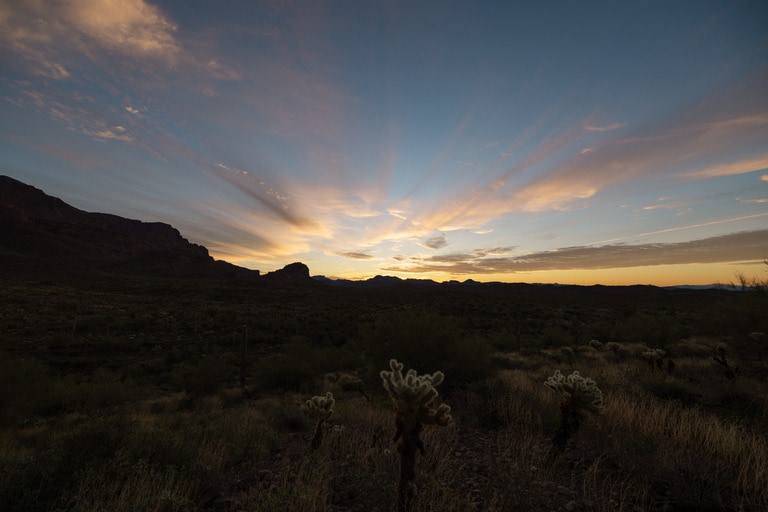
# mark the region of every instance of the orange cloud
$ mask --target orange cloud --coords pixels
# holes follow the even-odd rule
[[[566,128],[558,135],[550,137],[500,175],[490,176],[486,184],[474,185],[452,196],[443,198],[411,216],[426,233],[432,230],[475,229],[503,216],[515,213],[573,209],[585,206],[586,201],[606,189],[628,182],[674,176],[687,179],[700,179],[755,171],[768,167],[768,154],[747,158],[729,156],[745,149],[754,154],[768,139],[768,106],[763,87],[768,80],[768,72],[762,72],[682,112],[619,138],[609,138],[594,144],[585,153],[581,126]],[[718,161],[701,171],[701,162]],[[690,172],[691,167],[699,167],[700,171]],[[537,177],[525,181],[527,174]]]
[[[32,0],[23,2],[4,2],[0,7],[0,40],[14,51],[23,55],[35,73],[59,80],[71,77],[68,68],[71,58],[66,52],[75,51],[81,55],[93,56],[101,50],[107,50],[134,57],[159,59],[167,63],[174,63],[182,52],[181,46],[174,36],[177,28],[159,9],[143,0],[73,0],[66,2]]]
[[[173,35],[177,28],[158,8],[142,0],[75,0],[64,4],[61,13],[68,24],[100,46],[135,56],[159,58],[172,63],[181,51],[181,47]]]
[[[677,243],[655,243],[631,245],[615,244],[600,246],[579,246],[509,257],[487,256],[486,252],[480,250],[469,253],[424,256],[418,255],[401,259],[398,265],[386,266],[383,270],[405,273],[440,273],[446,275],[487,274],[511,274],[525,272],[576,270],[592,270],[667,265],[760,261],[768,255],[768,230],[736,233]]]
[[[347,258],[361,260],[368,260],[374,258],[372,255],[365,253],[354,251],[342,251],[335,254]]]
[[[768,168],[768,153],[755,158],[745,159],[714,166],[688,173],[687,176],[693,178],[709,178],[736,175],[763,170]]]

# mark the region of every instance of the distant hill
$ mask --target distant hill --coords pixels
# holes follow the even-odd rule
[[[300,262],[296,262],[285,266],[281,269],[265,274],[262,279],[264,281],[274,283],[316,283],[316,281],[311,278],[309,268],[304,264]]]
[[[144,222],[102,213],[91,213],[80,210],[38,189],[7,176],[0,176],[0,276],[30,278],[124,275],[148,276],[258,278],[259,272],[212,259],[205,247],[191,243],[170,225],[158,222]]]

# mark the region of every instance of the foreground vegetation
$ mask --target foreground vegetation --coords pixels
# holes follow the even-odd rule
[[[265,286],[185,281],[142,283],[112,281],[87,285],[5,282],[0,292],[0,510],[98,510],[389,511],[398,508],[399,457],[394,441],[396,418],[380,375],[394,357],[420,374],[442,373],[439,402],[450,405],[452,420],[443,427],[425,424],[419,439],[427,449],[417,455],[408,508],[437,511],[548,511],[765,510],[768,502],[768,295],[759,281],[747,282],[746,290],[671,291],[649,288],[494,287],[422,289],[336,289],[323,286]],[[579,426],[560,447],[552,444],[561,425],[561,397],[543,384],[558,371],[592,378],[602,391],[601,414],[580,417]],[[334,411],[318,420],[307,412],[307,399],[331,392]],[[319,425],[322,441],[313,442]]]

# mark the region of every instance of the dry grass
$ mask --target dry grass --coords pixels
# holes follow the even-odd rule
[[[154,302],[117,301],[122,309],[104,311],[96,307],[104,298],[92,297],[93,307],[79,307],[79,295],[73,294],[69,310],[53,302],[40,317],[50,323],[42,328],[24,318],[53,293],[5,309],[1,323],[17,338],[15,349],[0,354],[0,511],[94,510],[207,511],[389,511],[395,508],[398,468],[392,407],[368,377],[378,373],[363,354],[377,344],[351,343],[351,327],[339,334],[339,310],[372,326],[377,316],[348,299],[342,307],[321,296],[308,312],[300,309],[283,323],[250,302],[254,292],[245,290],[240,311],[225,309],[225,301],[175,309],[180,335]],[[712,357],[721,337],[689,336],[679,340],[654,338],[675,362],[673,371],[650,368],[639,356],[649,346],[637,334],[633,343],[621,341],[618,353],[588,347],[564,327],[540,335],[558,309],[548,305],[519,314],[516,341],[504,341],[504,308],[493,295],[486,306],[503,313],[498,325],[484,317],[497,348],[484,379],[467,378],[441,391],[456,420],[450,427],[425,429],[426,456],[417,458],[415,503],[417,511],[565,511],[676,512],[695,510],[768,510],[768,397],[764,346],[735,332],[727,357],[743,371],[730,381]],[[551,451],[551,438],[558,426],[559,397],[542,384],[557,369],[566,374],[575,370],[595,380],[604,393],[605,415],[588,417],[563,454]],[[252,366],[248,393],[238,388],[237,352],[223,352],[222,343],[232,344],[232,325],[249,324],[265,340],[290,333],[296,318],[316,319],[316,309],[334,321],[303,326],[301,343],[287,342],[278,359],[271,345],[261,346]],[[311,422],[301,409],[307,397],[329,390],[337,397],[336,411],[320,449],[310,454]],[[290,369],[295,362],[301,347],[302,371],[292,375],[295,386],[258,388],[256,383],[288,378],[269,364],[277,359]],[[474,338],[453,325],[454,347],[471,349]],[[612,316],[606,331],[622,333],[624,314]],[[469,351],[441,354],[458,368]],[[429,300],[451,302],[451,308],[463,305],[463,297],[428,296]],[[444,320],[435,314],[425,320],[424,337]],[[426,359],[444,341],[438,336],[430,349],[413,351]],[[313,345],[316,332],[327,336],[327,345]],[[373,401],[363,401],[355,377]],[[401,296],[392,296],[391,307],[401,307]],[[569,315],[569,322],[581,321],[579,310]],[[334,378],[322,380],[323,372],[334,372]],[[331,368],[343,356],[349,363]]]
[[[660,385],[715,397],[727,385],[754,400],[758,418],[765,416],[765,398],[754,380],[691,379],[687,376],[711,370],[710,361],[692,356],[681,357],[674,375],[652,370],[639,361],[616,362],[611,352],[577,358],[571,366],[558,364],[545,355],[507,356],[522,368],[502,370],[485,384],[447,395],[456,421],[450,427],[425,429],[426,456],[417,458],[416,510],[464,511],[565,510],[645,511],[668,510],[759,510],[768,505],[768,443],[759,425],[733,421],[701,405],[657,396]],[[386,400],[364,401],[354,392],[337,396],[336,412],[320,450],[309,453],[310,423],[300,410],[304,397],[294,393],[248,401],[235,390],[224,390],[193,402],[185,393],[171,393],[117,409],[107,417],[72,414],[1,432],[0,455],[5,469],[0,476],[8,510],[53,509],[45,502],[66,510],[109,510],[386,511],[394,509],[399,456],[391,439],[394,429],[391,407]],[[556,367],[566,372],[576,369],[596,380],[604,392],[606,414],[588,419],[563,455],[551,451],[550,437],[557,427],[559,397],[542,385]],[[57,485],[65,487],[34,495],[7,491],[12,488]]]

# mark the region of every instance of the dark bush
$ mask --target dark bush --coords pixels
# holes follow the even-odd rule
[[[283,390],[300,391],[311,391],[315,389],[322,378],[326,373],[334,371],[355,369],[359,364],[359,357],[351,350],[345,347],[323,346],[316,346],[301,339],[288,342],[278,354],[261,359],[252,366],[251,373],[252,384],[257,391]]]
[[[455,320],[427,311],[417,311],[409,310],[389,314],[378,319],[370,330],[361,334],[360,339],[361,350],[367,357],[368,365],[366,379],[369,384],[379,383],[378,372],[388,367],[388,361],[393,358],[405,364],[406,368],[415,370],[420,374],[433,372],[439,370],[445,374],[445,386],[461,386],[490,375],[492,369],[490,344],[483,339],[465,335]]]

